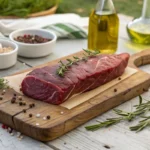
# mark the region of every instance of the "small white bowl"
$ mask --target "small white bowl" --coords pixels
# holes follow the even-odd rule
[[[0,43],[2,44],[2,47],[11,47],[14,49],[10,52],[6,53],[0,53],[0,69],[5,69],[10,67],[16,64],[17,60],[17,56],[18,48],[17,44],[16,44],[13,42],[9,40],[0,39]]]
[[[9,38],[19,46],[18,53],[19,57],[20,56],[31,58],[34,58],[43,57],[48,55],[51,54],[55,45],[57,37],[54,33],[44,29],[24,29],[20,30],[17,30],[11,33],[9,37]],[[26,34],[27,36],[28,34],[31,35],[37,35],[41,36],[45,38],[49,38],[52,39],[52,40],[45,43],[33,44],[25,43],[16,41],[14,38],[18,37],[16,36],[22,36]]]

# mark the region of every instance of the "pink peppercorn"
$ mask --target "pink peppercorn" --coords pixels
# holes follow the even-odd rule
[[[8,126],[7,126],[3,124],[2,125],[3,130],[4,129],[8,129]]]

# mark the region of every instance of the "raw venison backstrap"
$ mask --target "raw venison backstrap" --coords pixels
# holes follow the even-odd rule
[[[52,66],[48,66],[41,68],[36,69],[29,73],[25,78],[22,83],[22,90],[24,94],[32,98],[53,104],[60,104],[62,103],[75,94],[82,93],[91,90],[108,82],[114,79],[123,74],[124,71],[128,63],[129,55],[130,54],[124,53],[123,54],[115,55],[100,55],[92,57],[91,57],[86,61],[81,61],[76,64],[72,65],[66,73],[65,71],[64,77],[60,77],[56,72],[59,66],[59,64]]]

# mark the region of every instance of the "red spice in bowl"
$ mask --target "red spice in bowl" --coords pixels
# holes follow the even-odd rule
[[[26,35],[26,34],[22,36],[18,36],[15,38],[13,39],[19,42],[33,44],[45,43],[51,41],[52,39],[45,38],[41,36],[37,35]]]

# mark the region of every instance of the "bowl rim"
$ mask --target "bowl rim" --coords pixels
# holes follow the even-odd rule
[[[49,44],[57,40],[57,36],[54,32],[46,30],[47,29],[18,29],[20,30],[16,30],[12,32],[11,32],[9,36],[10,40],[20,45],[25,46],[41,46]],[[14,41],[13,35],[16,33],[22,32],[23,31],[37,31],[50,33],[52,36],[53,34],[53,36],[52,40],[44,43],[40,43],[36,44],[28,43],[19,42],[15,40]]]
[[[18,45],[14,42],[10,40],[4,39],[0,39],[0,43],[3,42],[7,42],[13,44],[15,47],[12,51],[4,53],[0,53],[0,56],[10,55],[18,51]]]

